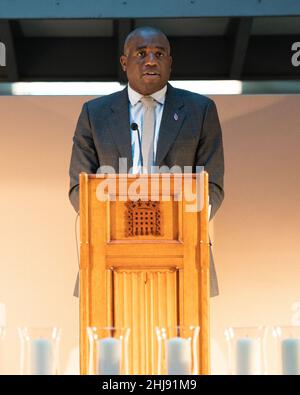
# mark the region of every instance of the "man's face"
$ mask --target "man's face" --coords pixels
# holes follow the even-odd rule
[[[125,50],[125,54],[121,56],[120,60],[123,70],[126,72],[129,83],[132,89],[144,95],[149,95],[163,88],[169,79],[171,69],[172,59],[170,55],[170,49],[169,44],[165,36],[159,33],[145,31],[138,33],[131,38]]]

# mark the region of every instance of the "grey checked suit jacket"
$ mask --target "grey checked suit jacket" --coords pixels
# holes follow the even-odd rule
[[[220,206],[224,197],[223,185],[224,167],[222,136],[221,129],[215,104],[212,100],[204,96],[188,91],[177,89],[168,84],[165,103],[159,133],[156,158],[156,165],[170,167],[177,165],[183,170],[184,166],[192,166],[194,172],[196,166],[203,166],[209,175],[209,190],[212,219]],[[77,125],[73,140],[73,145],[70,166],[70,183],[69,198],[77,213],[79,209],[79,173],[83,171],[94,175],[100,166],[111,166],[118,172],[120,157],[127,158],[128,168],[132,167],[132,158],[131,137],[129,115],[129,102],[127,88],[121,91],[104,97],[94,99],[84,104]],[[210,277],[211,296],[218,295],[218,283],[213,259],[211,254]],[[78,282],[77,280],[74,295],[78,295]]]

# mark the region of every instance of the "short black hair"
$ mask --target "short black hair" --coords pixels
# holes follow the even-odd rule
[[[141,33],[160,34],[164,36],[169,46],[168,49],[170,53],[170,44],[168,39],[165,33],[161,30],[157,28],[149,26],[141,26],[143,27],[139,27],[130,32],[126,38],[124,44],[124,48],[123,50],[125,55],[127,51],[127,48],[132,38]]]

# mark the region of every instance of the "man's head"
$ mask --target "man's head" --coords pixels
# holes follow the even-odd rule
[[[124,53],[120,59],[123,70],[126,72],[129,83],[132,89],[144,95],[149,95],[163,88],[169,79],[171,69],[172,59],[170,55],[170,44],[165,34],[156,28],[148,27],[141,27],[132,31],[126,38],[124,46]]]

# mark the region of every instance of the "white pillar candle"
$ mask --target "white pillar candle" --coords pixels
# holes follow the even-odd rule
[[[3,374],[4,374],[4,357],[3,359],[4,353],[4,340],[6,325],[6,308],[4,303],[0,303],[0,375]]]
[[[105,338],[97,341],[97,374],[102,375],[120,375],[121,366],[122,348],[122,343],[120,339],[116,339],[109,337]]]
[[[236,375],[254,375],[261,374],[261,356],[260,343],[259,339],[243,338],[239,338],[241,339],[237,339],[236,346]]]
[[[39,338],[41,339],[35,339],[31,340],[30,347],[30,374],[35,375],[50,375],[54,374],[54,359],[53,346],[50,340]]]
[[[1,302],[0,304],[0,375],[5,374],[4,371],[5,373],[4,365],[5,367],[4,358],[4,346],[5,328],[5,315],[4,318],[2,317],[1,316]],[[2,318],[2,321],[1,319]]]
[[[167,340],[167,374],[172,375],[187,375],[191,374],[191,343],[189,339],[180,338],[176,337],[171,339]]]
[[[0,327],[6,327],[6,307],[4,303],[0,303]]]
[[[288,338],[284,340],[283,340],[281,344],[282,358],[282,373],[285,375],[300,375],[300,339],[292,338]]]

